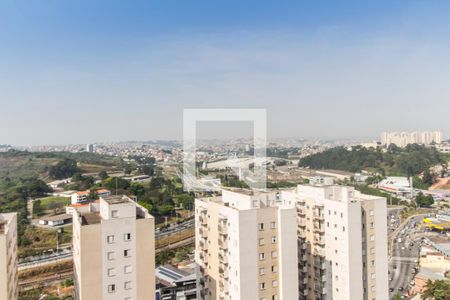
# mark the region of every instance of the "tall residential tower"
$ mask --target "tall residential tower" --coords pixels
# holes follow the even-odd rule
[[[73,211],[73,241],[74,275],[76,299],[81,300],[95,299],[112,300],[146,300],[155,298],[155,255],[154,232],[154,220],[147,210],[137,204],[126,196],[108,196],[100,198],[97,203],[93,203],[82,206]]]
[[[298,284],[296,219],[295,208],[283,206],[279,204],[278,194],[274,193],[253,192],[246,190],[231,191],[223,190],[221,197],[202,198],[195,201],[196,243],[195,259],[198,265],[198,299],[269,300],[298,300]]]
[[[297,210],[298,243],[300,299],[315,300],[319,299],[374,300],[388,300],[387,216],[386,199],[362,194],[350,187],[332,185],[328,186],[313,186],[299,185],[296,190],[282,192],[282,200],[285,205],[295,206]]]
[[[17,255],[17,213],[6,213],[4,214],[0,214],[0,299],[10,300],[14,300],[18,299],[18,274],[17,270],[18,266]]]

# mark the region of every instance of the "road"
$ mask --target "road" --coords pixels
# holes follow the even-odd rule
[[[393,238],[394,240],[392,247],[389,265],[389,276],[390,298],[397,293],[404,294],[409,287],[409,284],[413,278],[415,269],[419,256],[421,237],[420,232],[416,225],[423,217],[421,214],[408,219],[405,223],[401,225]]]

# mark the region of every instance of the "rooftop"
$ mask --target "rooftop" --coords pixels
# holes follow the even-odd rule
[[[115,195],[111,196],[103,197],[101,198],[109,204],[112,205],[117,204],[121,204],[128,203],[131,201],[127,196],[121,195]]]
[[[100,224],[102,218],[101,217],[99,214],[100,213],[96,213],[88,212],[90,213],[85,213],[81,214],[81,224],[84,225]]]

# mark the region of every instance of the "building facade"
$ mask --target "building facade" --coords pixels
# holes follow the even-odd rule
[[[320,299],[375,300],[388,300],[387,216],[386,199],[362,194],[350,187],[340,186],[316,186],[300,185],[293,191],[283,191],[281,197],[284,205],[295,206],[297,211],[297,222],[299,274],[299,289],[300,299],[315,300]]]
[[[0,299],[10,300],[14,300],[18,299],[18,274],[17,267],[18,269],[17,252],[17,213],[6,213],[4,214],[0,214]]]
[[[92,203],[80,210],[73,209],[73,246],[75,297],[79,300],[95,299],[114,300],[140,300],[155,299],[155,261],[154,218],[143,208],[126,196],[115,196],[101,197],[97,203]]]
[[[216,197],[196,199],[195,204],[196,243],[195,258],[198,268],[198,299],[223,299],[244,300],[248,299],[267,300],[298,300],[298,285],[296,221],[295,208],[280,205],[278,194],[274,193],[256,193],[241,190],[237,191],[222,190],[222,197]]]
[[[381,144],[387,146],[391,144],[394,144],[399,147],[404,147],[409,144],[415,144],[413,143],[420,144],[429,145],[433,143],[436,144],[441,144],[443,139],[442,132],[438,131],[429,132],[425,131],[423,132],[383,132],[381,135]]]

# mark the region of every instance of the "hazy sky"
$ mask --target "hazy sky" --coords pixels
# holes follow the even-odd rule
[[[270,137],[353,136],[377,136],[383,130],[442,130],[447,138],[450,134],[450,1],[264,1],[163,0],[159,1],[87,0],[0,0],[0,142],[21,145],[78,143],[127,140],[177,139],[182,137],[182,108],[267,108],[269,132]]]

